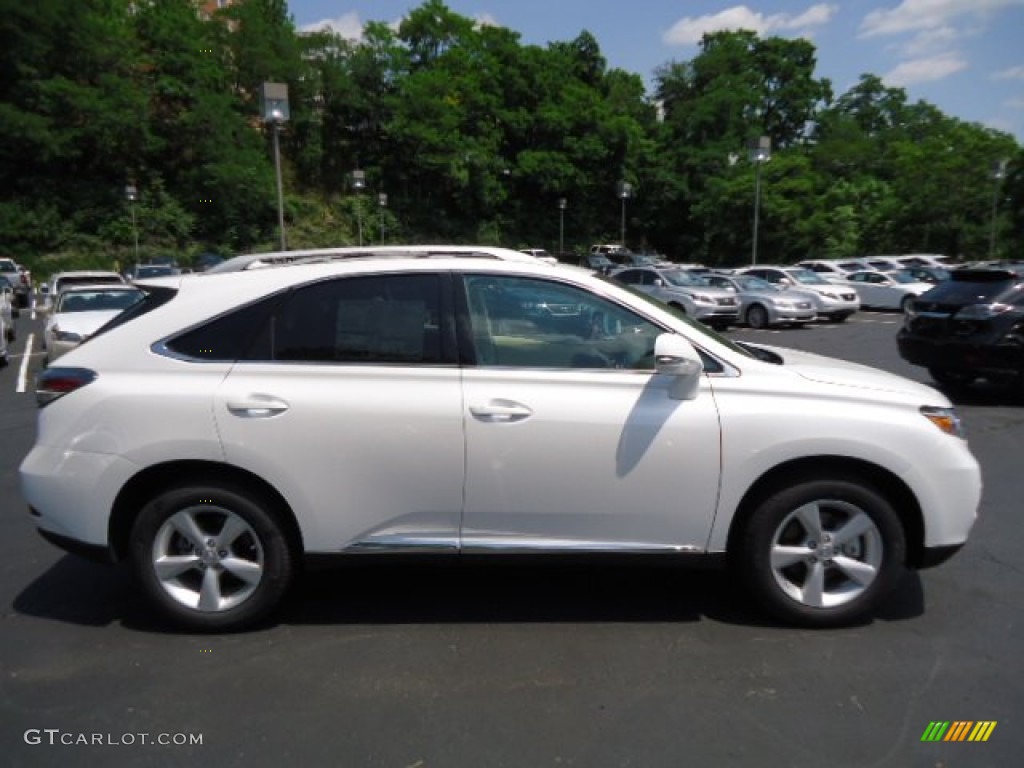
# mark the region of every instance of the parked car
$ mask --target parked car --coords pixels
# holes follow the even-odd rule
[[[72,551],[129,562],[148,602],[184,627],[211,632],[237,629],[265,619],[280,605],[304,560],[389,554],[661,555],[678,562],[715,560],[733,568],[759,606],[788,622],[827,627],[868,617],[907,567],[935,566],[962,547],[976,518],[981,478],[949,401],[936,389],[871,368],[791,350],[738,344],[603,276],[516,259],[516,252],[484,247],[437,256],[408,247],[403,255],[364,257],[160,279],[144,285],[145,298],[37,378],[38,439],[18,471],[32,520],[47,539]]]
[[[956,267],[956,260],[951,257],[939,254],[907,254],[895,257],[895,260],[904,266],[915,266],[938,267],[948,269]]]
[[[612,273],[618,266],[613,262],[604,254],[586,254],[579,258],[579,266],[605,274]]]
[[[905,265],[903,270],[914,278],[919,282],[928,283],[933,285],[948,279],[951,271],[943,267],[927,266]]]
[[[965,387],[982,378],[1017,386],[1024,392],[1024,265],[1013,268],[956,269],[951,271],[950,279],[935,286],[912,302],[906,312],[904,324],[897,337],[898,348],[902,358],[915,365],[926,367],[934,380],[941,385],[954,388]]]
[[[902,270],[886,271],[863,271],[853,273],[847,276],[848,283],[854,287],[859,297],[861,306],[879,309],[896,309],[902,312],[912,300],[930,289],[933,284],[916,280],[910,273]]]
[[[797,263],[796,267],[801,267],[817,273],[820,277],[828,282],[839,284],[844,284],[848,275],[855,272],[874,268],[865,261],[853,259],[827,260],[805,260]]]
[[[118,272],[99,270],[77,270],[57,273],[53,275],[42,291],[45,299],[47,308],[51,307],[61,292],[72,285],[96,285],[125,284],[126,280]]]
[[[814,292],[818,316],[833,322],[843,322],[860,308],[860,302],[855,290],[847,285],[838,285],[828,282],[813,271],[801,267],[763,265],[740,270],[736,273],[755,276],[765,280],[779,287],[791,287]]]
[[[16,338],[15,319],[15,294],[9,282],[4,276],[0,276],[0,340],[0,358],[2,366],[7,364],[8,344],[13,342]]]
[[[43,332],[44,364],[48,365],[54,360],[86,340],[105,324],[143,297],[143,293],[138,288],[125,285],[75,285],[66,288],[58,294],[46,319]]]
[[[703,277],[711,286],[735,292],[740,299],[739,322],[754,328],[764,328],[777,325],[798,325],[814,321],[818,317],[814,295],[810,292],[787,288],[779,288],[759,278],[749,275],[730,275],[711,273]]]
[[[719,329],[724,329],[738,321],[740,301],[735,292],[711,286],[704,278],[674,267],[645,267],[622,269],[611,274],[613,279],[651,296],[702,322]]]
[[[139,280],[157,277],[173,276],[181,273],[181,269],[176,266],[165,264],[151,264],[138,264],[133,268],[129,279],[133,282]]]
[[[0,328],[0,333],[8,343],[13,342],[16,338],[15,318],[19,316],[14,289],[9,280],[6,276],[0,275],[0,320],[3,324]]]
[[[31,276],[30,272],[9,258],[0,258],[0,275],[7,278],[13,290],[13,305],[15,309],[19,309],[29,307],[32,289]]]

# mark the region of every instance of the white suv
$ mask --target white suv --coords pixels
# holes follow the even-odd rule
[[[338,256],[336,261],[157,279],[143,287],[148,296],[38,377],[38,440],[20,467],[21,486],[33,520],[45,537],[67,549],[130,562],[148,601],[178,623],[197,630],[233,630],[267,618],[278,606],[306,558],[374,553],[663,555],[680,562],[724,555],[760,605],[784,620],[817,627],[845,623],[869,614],[905,567],[935,566],[965,544],[980,497],[979,470],[946,397],[930,387],[862,366],[790,350],[735,344],[645,296],[580,269],[551,267],[510,251],[445,252]]]

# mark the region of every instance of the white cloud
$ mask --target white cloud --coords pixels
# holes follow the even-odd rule
[[[744,5],[734,6],[718,13],[699,17],[684,17],[671,26],[663,35],[663,41],[670,45],[693,45],[699,43],[705,34],[728,30],[749,29],[761,36],[787,31],[807,32],[814,28],[826,24],[838,10],[838,6],[833,4],[815,4],[799,15],[781,14],[766,15],[752,10]]]
[[[310,32],[330,30],[347,39],[358,40],[362,38],[363,28],[358,12],[353,11],[335,19],[325,19],[302,27],[300,31],[305,32]]]
[[[921,58],[940,51],[948,51],[953,44],[961,37],[961,32],[952,27],[945,26],[920,32],[910,40],[892,47],[906,57],[913,58]]]
[[[1018,66],[996,72],[991,75],[991,78],[995,80],[1024,80],[1024,66]]]
[[[479,13],[474,18],[475,24],[477,28],[488,26],[493,27],[498,27],[502,26],[493,15],[486,13]]]
[[[896,7],[874,10],[867,14],[861,23],[860,32],[861,37],[883,36],[918,32],[951,26],[952,20],[964,15],[983,16],[1008,7],[1024,5],[1024,0],[903,0]]]
[[[932,57],[916,59],[903,62],[883,77],[887,85],[894,87],[903,87],[919,83],[937,81],[968,68],[968,62],[957,53],[947,53]]]

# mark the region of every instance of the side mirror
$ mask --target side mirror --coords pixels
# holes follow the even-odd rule
[[[652,284],[656,287],[662,287],[665,285],[664,280],[660,278],[656,278]]]
[[[788,287],[793,285],[793,281],[789,278],[782,277],[778,281],[778,286]]]
[[[678,400],[691,400],[697,397],[703,365],[697,351],[687,339],[676,334],[666,333],[658,336],[655,341],[655,374],[674,377],[669,388],[669,397]]]

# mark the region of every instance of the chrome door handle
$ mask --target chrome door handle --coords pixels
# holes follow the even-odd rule
[[[229,412],[236,416],[247,418],[266,418],[274,416],[288,410],[289,406],[287,402],[271,396],[253,395],[246,398],[227,401],[226,406]]]
[[[469,410],[474,417],[481,421],[505,423],[519,421],[529,418],[533,414],[533,410],[522,404],[503,400],[495,400],[483,405],[476,405],[470,406]]]

